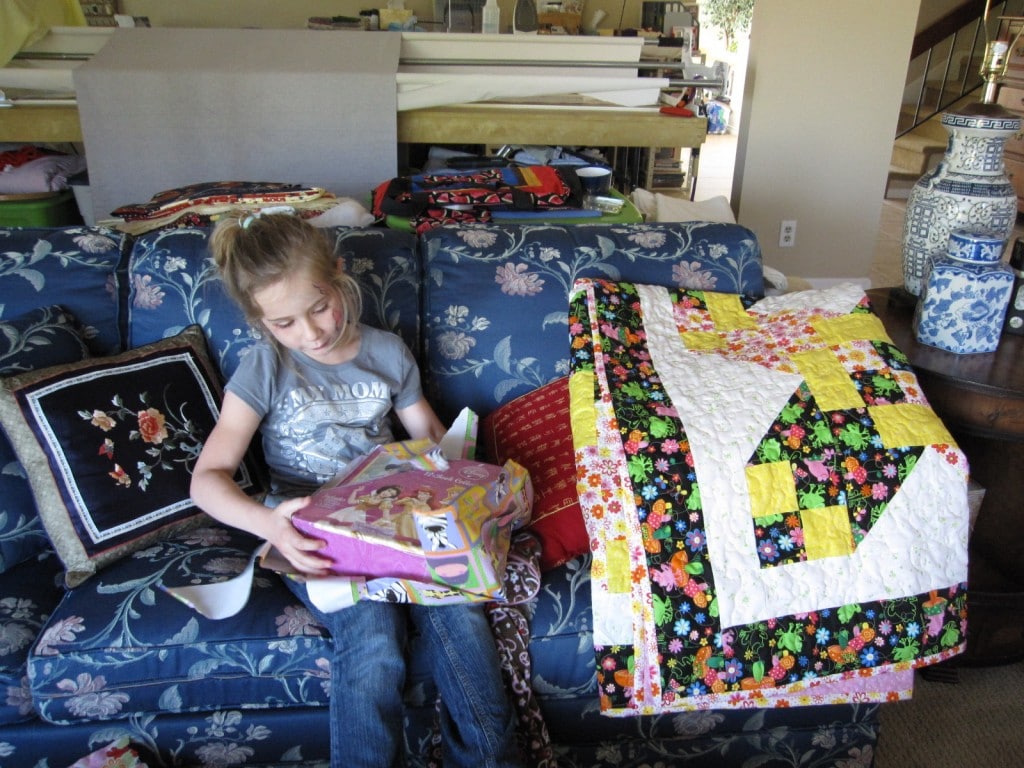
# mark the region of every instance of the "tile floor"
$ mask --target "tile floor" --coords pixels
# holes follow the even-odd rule
[[[874,259],[868,276],[872,286],[880,287],[902,284],[902,233],[905,214],[906,200],[886,200],[882,202]],[[731,197],[736,144],[735,134],[709,135],[702,147],[697,177],[696,199],[700,200],[720,195]],[[1024,237],[1024,217],[1020,217],[1009,242],[1011,246],[1017,237]]]

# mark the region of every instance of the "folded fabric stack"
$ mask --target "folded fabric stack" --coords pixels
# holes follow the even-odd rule
[[[338,205],[339,201],[333,194],[320,187],[276,182],[218,181],[197,183],[160,192],[146,202],[129,204],[116,208],[111,214],[116,220],[102,222],[129,234],[137,235],[158,229],[203,226],[208,226],[227,213],[247,210],[256,211],[271,206],[286,205],[305,218],[313,218]]]

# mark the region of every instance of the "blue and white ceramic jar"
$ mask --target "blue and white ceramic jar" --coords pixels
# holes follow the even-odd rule
[[[1004,150],[1006,141],[1021,129],[1021,118],[998,105],[980,103],[943,114],[941,122],[950,135],[945,155],[938,166],[921,177],[912,190],[907,203],[902,243],[903,249],[904,287],[913,295],[920,295],[931,259],[944,255],[952,231],[959,229],[981,232],[1006,240],[1011,236],[1017,213],[1017,195],[1005,171]]]
[[[918,342],[960,354],[993,352],[997,349],[1014,280],[1010,265],[1000,262],[1006,239],[956,229],[950,236],[946,255],[935,258],[926,276],[922,295],[915,310],[914,327]]]

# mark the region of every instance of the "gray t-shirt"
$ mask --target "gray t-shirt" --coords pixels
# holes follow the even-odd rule
[[[272,492],[284,496],[306,494],[332,479],[349,461],[366,453],[376,445],[392,441],[391,411],[413,405],[423,396],[416,362],[399,336],[361,324],[360,350],[352,360],[338,365],[324,365],[300,353],[285,349],[280,357],[269,340],[257,343],[247,352],[225,388],[242,399],[263,419],[260,427],[265,456],[270,469]]]

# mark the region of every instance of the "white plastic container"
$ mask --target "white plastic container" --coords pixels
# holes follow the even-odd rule
[[[498,34],[500,31],[500,9],[496,0],[487,0],[482,12],[482,26],[481,31],[485,34]]]

